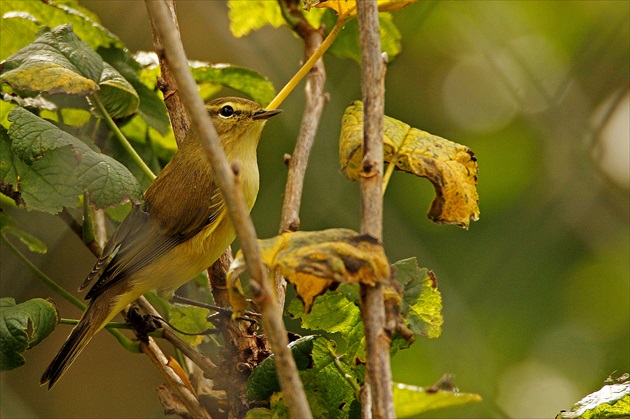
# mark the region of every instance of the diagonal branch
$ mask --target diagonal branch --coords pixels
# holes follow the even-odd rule
[[[293,357],[288,347],[288,340],[279,308],[273,296],[273,291],[267,278],[256,239],[256,234],[238,183],[237,168],[230,167],[219,139],[202,100],[197,91],[197,86],[188,67],[187,60],[178,32],[170,17],[167,5],[161,1],[147,1],[146,5],[162,40],[166,58],[176,81],[179,92],[193,122],[210,163],[215,173],[217,182],[238,235],[249,270],[251,278],[255,280],[261,292],[255,297],[261,309],[264,321],[264,326],[276,358],[279,377],[289,411],[292,417],[312,417]]]

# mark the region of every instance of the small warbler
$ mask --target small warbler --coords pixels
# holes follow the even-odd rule
[[[195,130],[191,129],[169,164],[163,169],[144,194],[144,204],[135,206],[109,240],[93,269],[79,289],[83,290],[93,283],[85,298],[90,301],[85,312],[41,378],[41,382],[51,388],[81,352],[96,333],[129,304],[148,291],[155,290],[162,295],[168,295],[212,264],[234,240],[236,235],[210,165]],[[213,100],[206,105],[230,164],[238,162],[240,168],[239,177],[248,209],[253,207],[259,188],[259,176],[256,153],[257,145],[267,119],[281,112],[281,110],[265,110],[257,103],[241,98],[228,97]]]

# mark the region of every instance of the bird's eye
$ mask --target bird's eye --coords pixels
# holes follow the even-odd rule
[[[219,111],[219,114],[224,117],[229,117],[233,115],[234,111],[233,107],[229,105],[224,105],[226,106],[221,107]]]

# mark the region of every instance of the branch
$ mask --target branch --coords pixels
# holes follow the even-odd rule
[[[163,53],[162,40],[156,28],[151,14],[149,14],[151,22],[152,37],[154,49],[158,55],[161,71],[161,75],[158,79],[158,85],[164,96],[164,100],[169,116],[174,135],[178,146],[182,143],[190,127],[190,122],[179,93],[176,87],[175,80],[166,61]],[[175,4],[174,0],[167,0],[170,16],[176,28],[179,35],[179,27],[175,10]]]
[[[309,72],[305,86],[305,96],[306,102],[300,129],[293,154],[286,158],[288,169],[279,233],[298,230],[300,226],[300,220],[299,215],[303,190],[304,178],[310,152],[314,142],[323,109],[328,100],[324,90],[326,75],[323,60],[319,59]],[[282,0],[293,17],[293,29],[305,42],[305,56],[310,59],[320,48],[324,39],[323,29],[315,29],[307,22],[302,13],[296,10],[296,2],[289,0]],[[286,282],[278,275],[275,282],[277,299],[280,306],[284,306],[286,287]]]
[[[384,99],[384,81],[385,69],[381,55],[377,0],[363,0],[357,2],[358,20],[362,59],[362,92],[364,107],[364,122],[363,165],[361,181],[361,231],[382,240],[383,143]],[[366,384],[370,386],[372,405],[372,413],[375,418],[388,418],[395,417],[391,387],[391,373],[389,355],[391,341],[385,330],[385,313],[382,287],[380,283],[373,287],[361,284],[361,313],[365,329],[367,358],[367,371]]]
[[[147,341],[140,344],[142,352],[146,354],[162,376],[172,393],[175,394],[184,405],[192,417],[201,419],[210,417],[209,413],[202,407],[197,398],[186,385],[183,381],[168,364],[168,360],[159,347],[150,336]]]
[[[216,365],[209,359],[182,339],[177,333],[173,331],[171,327],[165,323],[161,322],[163,330],[163,338],[169,341],[172,345],[178,349],[187,357],[198,366],[199,366],[204,373],[209,376],[216,370]],[[147,313],[154,316],[159,316],[159,314],[155,308],[151,305],[145,297],[140,297],[137,301],[141,308]]]
[[[297,371],[294,359],[288,347],[288,340],[279,308],[273,296],[273,291],[266,276],[256,238],[255,230],[247,209],[237,177],[229,165],[214,126],[197,91],[197,86],[188,67],[188,62],[176,27],[170,18],[167,6],[161,1],[147,1],[146,5],[154,21],[156,29],[162,40],[167,61],[176,81],[179,92],[192,120],[216,177],[217,182],[238,235],[251,277],[261,292],[255,297],[263,315],[265,329],[276,357],[279,378],[290,414],[294,417],[312,417]]]

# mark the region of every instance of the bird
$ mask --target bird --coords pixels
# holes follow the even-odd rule
[[[155,291],[162,296],[172,296],[175,290],[211,265],[229,246],[236,236],[221,193],[217,185],[213,169],[208,161],[196,130],[191,128],[174,156],[145,191],[143,203],[133,206],[130,212],[109,239],[93,268],[78,290],[82,291],[91,286],[85,297],[89,301],[87,308],[59,351],[41,377],[40,383],[52,388],[94,336],[98,332],[130,303],[149,291]],[[257,146],[266,120],[282,111],[278,109],[267,110],[257,103],[243,98],[226,97],[212,100],[206,106],[229,162],[239,166],[239,181],[249,211],[253,208],[259,189],[259,176],[257,160]]]

